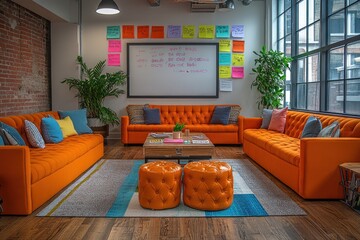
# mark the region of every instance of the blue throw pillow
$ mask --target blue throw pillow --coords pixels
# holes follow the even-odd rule
[[[268,128],[270,124],[273,110],[271,109],[263,109],[262,120],[262,124],[260,128],[264,129],[268,129]]]
[[[74,127],[77,133],[80,134],[93,133],[92,129],[88,126],[87,120],[87,116],[86,109],[79,109],[81,110],[63,111],[58,111],[60,118],[63,119],[68,116],[69,116],[72,121],[74,125]]]
[[[334,122],[323,129],[320,132],[318,136],[319,137],[340,137],[340,126],[338,121],[334,121]]]
[[[59,125],[53,117],[44,117],[46,118],[42,118],[41,125],[43,136],[44,139],[46,143],[58,143],[62,141],[63,141],[63,135],[61,129]]]
[[[2,129],[4,135],[6,139],[9,143],[11,145],[17,145],[24,146],[26,145],[24,140],[23,140],[21,136],[16,129],[4,123],[0,122],[0,130]],[[6,142],[5,140],[4,142]]]
[[[35,124],[27,120],[24,121],[25,125],[25,129],[26,135],[30,144],[32,147],[41,148],[45,148],[45,143],[43,138]]]
[[[0,135],[0,146],[4,146],[5,144],[5,143],[1,135],[1,132]]]
[[[149,108],[144,108],[144,120],[145,124],[160,124],[160,109],[156,108],[153,109]]]
[[[229,118],[231,109],[230,105],[229,107],[222,107],[216,106],[211,119],[210,123],[213,124],[220,124],[227,125],[229,121]]]
[[[310,137],[317,137],[322,129],[322,125],[320,120],[317,118],[313,116],[310,116],[307,121],[305,125],[302,133],[301,138]]]

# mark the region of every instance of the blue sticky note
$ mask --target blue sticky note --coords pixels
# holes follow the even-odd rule
[[[170,38],[181,38],[181,26],[179,25],[169,25],[167,29],[167,37]]]
[[[228,25],[220,25],[216,26],[216,38],[230,38],[230,29]]]
[[[219,53],[219,65],[231,65],[231,53]]]
[[[120,37],[120,26],[108,26],[107,29],[107,39],[119,39]]]

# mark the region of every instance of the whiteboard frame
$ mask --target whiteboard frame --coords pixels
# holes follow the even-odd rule
[[[127,43],[127,76],[128,74],[127,83],[127,97],[130,98],[219,98],[219,77],[218,73],[219,71],[219,44],[215,43],[203,42],[187,43],[167,42],[163,43],[157,42],[159,43]],[[209,84],[215,84],[215,90],[212,94],[208,95],[195,94],[191,95],[187,95],[186,92],[177,92],[177,95],[160,95],[162,94],[154,95],[137,95],[130,91],[131,79],[131,75],[130,56],[131,46],[140,46],[138,45],[153,46],[165,45],[182,46],[197,46],[206,45],[214,47],[216,63],[215,62],[216,68],[215,75],[209,80]]]

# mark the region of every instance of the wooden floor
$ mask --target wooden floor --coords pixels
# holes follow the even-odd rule
[[[79,218],[39,217],[35,216],[39,209],[29,216],[0,216],[0,240],[7,239],[92,239],[96,240],[107,239],[225,239],[360,239],[360,215],[339,201],[305,201],[269,174],[262,170],[277,186],[285,192],[306,211],[307,216],[261,217],[217,218],[100,218]],[[106,147],[105,158],[118,159],[143,159],[142,146],[123,146],[117,141],[110,141]],[[216,146],[215,151],[215,158],[224,159],[240,158],[245,157],[240,146]]]

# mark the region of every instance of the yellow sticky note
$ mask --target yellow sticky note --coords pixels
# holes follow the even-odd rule
[[[232,65],[235,66],[244,66],[244,54],[237,53],[233,53],[232,56]]]
[[[225,40],[219,40],[219,51],[222,52],[230,52],[231,50],[231,40],[223,39]]]
[[[215,26],[213,25],[200,25],[199,28],[199,38],[212,39],[214,38],[215,32]]]
[[[231,70],[230,66],[219,66],[219,78],[231,78]]]
[[[188,39],[196,37],[195,36],[195,26],[193,25],[185,25],[183,26],[182,37],[184,38],[188,38]]]

